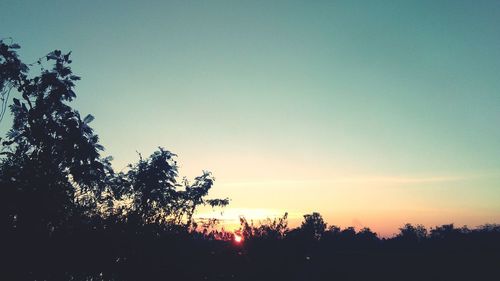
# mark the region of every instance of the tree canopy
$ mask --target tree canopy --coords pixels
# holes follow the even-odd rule
[[[0,41],[0,89],[2,101],[2,118],[5,113],[12,91],[16,93],[9,107],[14,122],[2,143],[0,166],[0,184],[4,222],[11,228],[32,227],[36,225],[38,230],[52,231],[69,220],[71,216],[88,215],[113,215],[122,219],[132,215],[140,217],[141,223],[175,224],[190,227],[193,223],[193,214],[199,205],[224,206],[228,204],[228,199],[207,199],[208,192],[213,187],[214,179],[210,172],[205,171],[191,182],[186,179],[179,180],[178,169],[175,154],[161,147],[149,157],[129,166],[128,172],[116,173],[111,166],[112,157],[101,156],[104,149],[90,124],[95,119],[91,114],[83,116],[69,105],[76,98],[75,83],[81,78],[71,73],[71,52],[65,53],[59,50],[52,51],[32,64],[24,64],[17,55],[18,44]],[[130,199],[124,205],[124,198]]]

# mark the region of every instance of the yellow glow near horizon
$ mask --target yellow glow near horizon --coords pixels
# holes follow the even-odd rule
[[[290,228],[300,226],[304,215],[315,211],[320,213],[328,224],[343,227],[354,226],[357,230],[367,226],[384,238],[394,235],[405,223],[422,224],[428,228],[443,224],[453,223],[458,226],[466,225],[474,227],[487,223],[500,222],[500,208],[491,199],[497,195],[486,190],[469,188],[478,182],[496,181],[498,177],[494,172],[485,174],[435,175],[416,177],[382,175],[358,177],[333,177],[328,180],[262,180],[232,181],[223,179],[215,182],[213,195],[227,195],[233,200],[225,210],[214,211],[208,208],[200,210],[196,218],[217,218],[226,230],[237,230],[240,226],[239,218],[244,217],[249,221],[257,222],[282,217],[285,212],[289,213],[288,219]],[[239,206],[255,206],[252,208],[243,208]]]
[[[226,230],[231,231],[237,230],[240,226],[240,218],[245,218],[249,222],[253,222],[257,224],[260,222],[264,222],[268,219],[273,219],[283,217],[285,211],[275,209],[255,208],[235,208],[229,207],[222,210],[213,210],[210,208],[204,208],[193,217],[198,220],[211,219],[216,219],[220,222],[220,226]],[[288,218],[293,220],[297,220],[302,218],[301,214],[296,213],[290,214],[289,212]]]

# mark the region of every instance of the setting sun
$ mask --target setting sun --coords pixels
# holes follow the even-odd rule
[[[234,242],[238,244],[242,243],[243,239],[243,237],[239,235],[235,234],[234,237]]]

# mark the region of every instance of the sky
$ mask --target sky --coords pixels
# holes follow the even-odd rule
[[[290,224],[297,227],[305,213],[320,212],[328,223],[343,226],[368,227],[382,235],[390,236],[406,222],[431,226],[447,223],[474,227],[486,223],[500,223],[500,1],[17,1],[1,0],[0,38],[11,37],[23,47],[19,52],[24,62],[33,62],[53,49],[72,51],[73,71],[82,77],[76,88],[78,98],[72,105],[84,115],[90,113],[96,117],[92,124],[106,149],[104,154],[114,156],[113,166],[118,171],[138,160],[138,152],[147,156],[161,145],[177,154],[181,174],[191,178],[209,169],[217,179],[210,196],[231,198],[231,203],[221,217],[229,226],[241,215],[257,220],[289,212]],[[220,212],[202,209],[198,217],[220,216]],[[0,132],[3,136],[12,123],[6,118],[0,125]]]

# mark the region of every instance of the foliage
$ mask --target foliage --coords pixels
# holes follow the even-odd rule
[[[4,201],[2,213],[5,222],[11,228],[18,228],[23,224],[53,230],[68,221],[72,216],[91,215],[120,215],[122,219],[138,215],[141,224],[153,223],[183,225],[187,228],[193,224],[192,216],[199,205],[224,206],[228,204],[228,199],[205,199],[213,185],[214,179],[210,172],[204,172],[191,183],[186,179],[179,183],[177,163],[174,159],[176,155],[161,147],[147,159],[142,158],[125,173],[115,173],[111,167],[111,157],[101,158],[101,153],[104,149],[90,125],[94,118],[91,114],[83,117],[67,103],[76,98],[75,84],[80,78],[72,74],[70,53],[63,54],[60,50],[53,51],[29,66],[21,62],[16,51],[20,46],[0,41],[0,89],[5,107],[12,89],[16,90],[21,98],[14,98],[10,108],[13,118],[13,125],[2,145],[2,158],[0,164],[0,178],[2,197]],[[131,204],[120,204],[124,198],[132,198]],[[41,67],[38,73],[30,69],[33,65]],[[44,63],[51,64],[51,68],[45,70]]]
[[[249,223],[246,218],[242,217],[240,219],[241,228],[239,232],[247,239],[257,238],[260,239],[283,239],[289,231],[288,226],[288,213],[286,213],[280,218],[276,218],[272,219],[268,218],[266,220],[258,222],[258,225],[254,225],[253,221]]]
[[[42,69],[39,74],[29,78],[29,67],[20,61],[15,50],[20,47],[16,44],[7,45],[2,41],[0,45],[0,72],[2,76],[0,80],[1,91],[5,93],[15,89],[22,99],[14,98],[10,109],[13,116],[13,126],[7,134],[7,139],[2,142],[2,161],[0,165],[0,181],[6,205],[2,215],[7,215],[11,222],[11,227],[19,227],[23,225],[36,225],[41,229],[53,230],[63,224],[77,210],[74,202],[76,189],[93,192],[98,196],[103,189],[102,180],[109,169],[109,159],[99,157],[103,148],[98,142],[98,137],[88,125],[93,118],[90,114],[82,119],[77,111],[66,104],[76,97],[73,89],[79,77],[73,75],[70,68],[70,53],[64,54],[58,50],[49,53],[43,59],[54,64],[51,69]],[[40,58],[38,65],[42,63]]]
[[[327,226],[322,217],[319,213],[315,212],[311,213],[313,214],[308,214],[304,215],[304,220],[300,228],[303,233],[311,238],[320,239],[325,231],[325,230]]]
[[[400,227],[400,232],[397,237],[404,240],[417,242],[422,240],[428,237],[427,229],[422,225],[418,225],[414,226],[411,224],[405,224],[401,229]]]
[[[121,198],[125,197],[133,199],[128,213],[140,216],[144,223],[157,223],[178,225],[183,224],[188,227],[193,225],[193,215],[197,207],[201,205],[209,205],[213,207],[224,207],[229,203],[229,199],[205,199],[209,191],[212,187],[215,179],[210,172],[204,171],[202,175],[195,178],[192,183],[185,178],[181,181],[178,180],[178,166],[175,160],[176,155],[160,147],[158,151],[154,152],[151,156],[146,159],[140,158],[139,162],[134,165],[130,165],[130,170],[126,173],[116,175],[113,182],[117,183],[114,188],[115,193]]]

